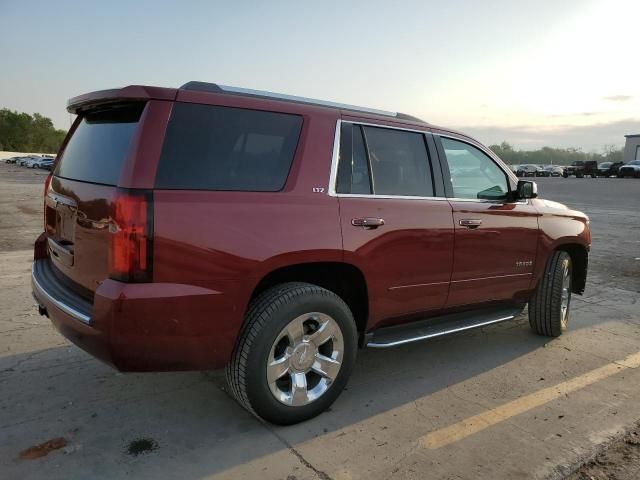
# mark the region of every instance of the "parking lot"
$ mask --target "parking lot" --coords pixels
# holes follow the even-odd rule
[[[234,403],[226,393],[220,372],[120,374],[64,340],[34,308],[29,279],[33,241],[42,229],[42,185],[46,172],[0,163],[0,478],[178,478],[189,480],[212,478],[317,479],[401,478],[440,479],[563,478],[640,420],[640,186],[640,179],[537,178],[540,196],[583,210],[590,216],[593,239],[588,284],[584,297],[574,296],[569,333],[553,341],[530,333],[526,314],[508,323],[391,350],[360,351],[352,380],[332,408],[311,421],[290,427],[277,427],[259,422]],[[20,453],[29,447],[62,436],[67,445],[39,459],[21,459]]]

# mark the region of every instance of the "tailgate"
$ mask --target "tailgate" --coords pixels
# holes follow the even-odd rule
[[[54,177],[49,188],[45,201],[45,210],[49,255],[57,271],[82,288],[78,293],[88,295],[95,290],[100,282],[109,276],[109,246],[110,242],[109,229],[111,213],[111,202],[117,187],[94,184]]]

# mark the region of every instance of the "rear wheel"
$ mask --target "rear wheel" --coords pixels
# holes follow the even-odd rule
[[[570,314],[572,271],[571,259],[568,253],[563,251],[556,251],[548,260],[544,273],[529,303],[529,321],[532,329],[539,335],[556,337],[561,335],[567,328]]]
[[[262,293],[251,303],[242,332],[232,358],[227,368],[227,379],[233,396],[243,407],[270,422],[278,424],[292,424],[314,417],[330,406],[344,389],[355,361],[357,345],[357,332],[352,315],[347,305],[336,294],[315,285],[304,283],[286,283],[274,287]]]

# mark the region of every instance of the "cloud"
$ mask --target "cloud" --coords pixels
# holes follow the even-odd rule
[[[612,96],[607,96],[603,97],[603,100],[617,102],[625,102],[631,100],[633,97],[629,95],[614,95]]]
[[[624,134],[640,134],[640,118],[635,119],[629,119],[583,126],[545,126],[527,125],[505,126],[464,126],[458,127],[459,130],[476,138],[486,145],[495,144],[505,140],[520,149],[535,149],[545,146],[564,148],[574,147],[587,151],[600,151],[604,145],[611,144],[622,147],[625,141]]]

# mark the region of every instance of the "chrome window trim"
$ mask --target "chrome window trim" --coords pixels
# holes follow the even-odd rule
[[[71,316],[77,320],[89,325],[92,318],[76,310],[72,307],[58,300],[49,294],[40,284],[37,279],[35,275],[35,261],[32,265],[32,271],[31,276],[33,285],[37,291],[39,293],[45,297],[49,301],[53,303],[54,305],[65,313]]]
[[[363,198],[386,199],[391,199],[414,200],[430,200],[445,201],[450,200],[445,197],[437,197],[415,196],[391,195],[365,194],[335,194],[336,197],[341,198]]]
[[[343,123],[347,124],[385,128],[404,131],[426,135],[431,131],[396,127],[379,124],[347,120],[338,119],[336,123],[336,131],[334,135],[334,141],[328,191],[328,195],[339,198],[362,198],[385,199],[420,200],[447,200],[447,197],[432,197],[396,195],[362,194],[344,194],[336,192],[337,175],[339,160],[339,155],[341,136],[341,128]]]
[[[504,205],[509,204],[509,205],[518,204],[529,204],[528,199],[520,200],[512,202],[506,202],[503,200],[476,199],[453,197],[444,197],[448,199],[447,200],[459,202],[469,202],[484,203],[488,203],[500,205]]]
[[[338,162],[341,138],[341,130],[342,120],[338,119],[336,122],[336,128],[334,136],[334,141],[330,174],[328,192],[328,196],[337,196],[336,189]]]
[[[366,194],[344,194],[336,192],[337,173],[339,164],[339,155],[341,136],[341,128],[343,123],[355,125],[367,126],[392,129],[423,134],[424,135],[430,134],[461,141],[470,145],[477,149],[478,147],[460,137],[431,132],[430,130],[422,130],[390,126],[372,123],[338,119],[336,122],[336,130],[334,135],[334,139],[328,191],[329,196],[340,198],[360,198],[383,199],[416,200],[426,200],[474,202],[479,203],[506,204],[529,204],[528,200],[512,202],[505,202],[501,200],[473,199],[452,197],[418,196],[390,195]],[[505,171],[503,162],[497,163],[490,155],[489,157],[493,162],[511,178],[510,172]],[[482,153],[488,156],[484,151]]]
[[[432,133],[428,130],[423,130],[408,128],[392,126],[381,124],[372,123],[353,120],[342,120],[343,123],[347,123],[357,125],[374,127],[405,131],[409,132],[413,132],[423,134]]]

